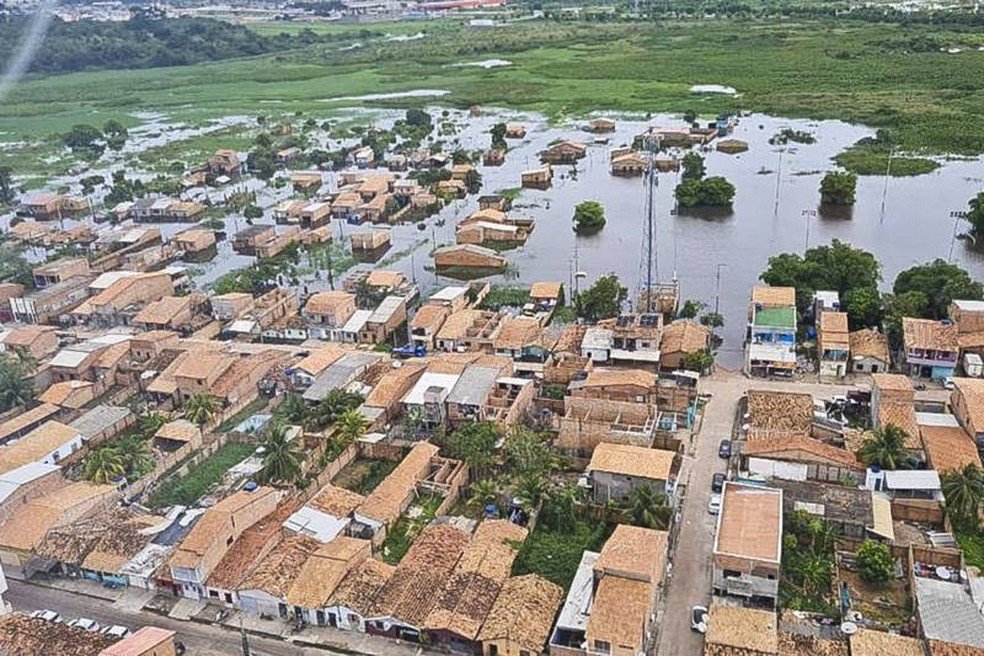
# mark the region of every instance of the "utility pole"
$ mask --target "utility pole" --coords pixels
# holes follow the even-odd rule
[[[720,288],[721,272],[722,268],[726,268],[727,265],[723,263],[719,263],[716,267],[716,276],[715,299],[714,313],[719,315]]]
[[[805,217],[805,245],[804,254],[809,248],[811,219],[817,217],[817,209],[802,209],[801,215]]]
[[[775,219],[778,215],[778,211],[780,199],[782,167],[782,158],[786,148],[781,148],[779,151],[777,170],[777,174],[775,194],[774,215]]]
[[[644,182],[646,186],[645,211],[643,230],[641,265],[640,277],[643,289],[644,311],[651,314],[654,310],[653,292],[658,280],[658,265],[656,247],[656,190],[658,186],[658,175],[655,165],[655,159],[660,147],[660,138],[652,133],[645,135],[644,146],[648,154]]]
[[[884,222],[885,215],[887,191],[891,172],[891,166],[895,148],[893,145],[888,156],[884,181],[883,190],[881,201],[880,214],[880,223]]]
[[[954,219],[954,225],[947,259],[948,263],[952,263],[953,252],[957,233],[957,229],[960,221],[966,218],[967,212],[965,211],[958,210],[950,212],[950,217]]]

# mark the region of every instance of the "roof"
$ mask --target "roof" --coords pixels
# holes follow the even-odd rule
[[[71,422],[70,426],[78,431],[87,439],[93,439],[120,422],[124,421],[133,415],[129,407],[101,404],[86,412]]]
[[[851,656],[924,656],[924,649],[921,641],[915,638],[898,635],[870,629],[861,628],[858,632],[849,637]]]
[[[226,590],[235,590],[251,573],[270,549],[283,539],[282,522],[299,504],[295,501],[281,504],[277,508],[245,530],[233,544],[208,576],[206,582],[209,587]]]
[[[657,376],[649,371],[637,369],[605,368],[592,368],[588,373],[586,378],[574,384],[578,389],[593,388],[598,388],[618,386],[636,386],[648,390],[654,388],[657,384]]]
[[[537,319],[530,317],[511,317],[502,321],[499,332],[494,339],[494,349],[520,349],[528,346],[540,344],[542,333],[542,327]]]
[[[178,566],[195,567],[202,556],[212,545],[224,525],[231,522],[231,516],[250,504],[260,502],[262,497],[273,494],[279,495],[278,491],[270,487],[261,487],[251,491],[241,490],[227,497],[207,510],[186,536],[171,557],[172,563]]]
[[[449,525],[430,525],[417,537],[376,599],[370,617],[393,617],[413,626],[421,627],[436,603],[439,594],[469,541],[470,535]]]
[[[422,405],[425,401],[427,392],[433,388],[443,390],[443,402],[455,386],[460,378],[460,374],[442,373],[437,373],[430,371],[426,371],[414,385],[404,398],[403,403],[409,405]]]
[[[40,543],[49,529],[64,520],[66,513],[98,497],[107,497],[116,493],[115,485],[96,485],[86,482],[68,484],[48,493],[44,496],[19,506],[12,516],[0,526],[0,544],[15,549],[30,550]]]
[[[834,446],[808,437],[795,436],[789,437],[776,436],[748,440],[742,447],[742,454],[749,456],[768,456],[778,459],[794,461],[828,461],[855,470],[860,470],[864,467],[858,460],[855,454],[847,449]]]
[[[750,425],[748,433],[749,441],[762,438],[785,436],[783,437],[808,436],[812,433],[813,407],[813,396],[807,393],[751,390],[747,394],[747,410],[750,417],[748,421]]]
[[[956,391],[962,398],[967,411],[968,418],[973,427],[973,430],[979,433],[984,431],[984,379],[977,379],[971,378],[959,377],[954,379],[954,383]]]
[[[600,640],[615,645],[624,646],[642,646],[645,642],[643,633],[652,595],[651,585],[645,582],[616,576],[604,576],[598,584],[592,602],[586,635],[591,642]]]
[[[392,575],[396,568],[379,560],[368,558],[351,569],[338,585],[329,597],[328,604],[342,606],[361,614],[369,612],[375,599]]]
[[[310,609],[322,608],[326,606],[332,593],[352,567],[354,563],[368,558],[371,552],[371,543],[367,540],[361,540],[343,536],[339,536],[322,546],[308,558],[300,568],[285,597],[288,604]]]
[[[927,454],[930,466],[938,472],[961,470],[968,464],[973,464],[980,468],[981,462],[975,442],[962,428],[950,426],[923,426],[919,427],[923,446]]]
[[[778,650],[779,656],[848,656],[848,646],[846,641],[822,638],[811,634],[803,634],[780,631],[778,635]]]
[[[91,391],[87,396],[84,395],[73,401],[72,398],[75,393],[83,389],[90,390],[95,384],[87,381],[73,380],[68,381],[63,381],[52,384],[44,393],[37,397],[37,400],[46,403],[63,406],[77,408],[93,398]]]
[[[447,403],[482,406],[486,404],[490,393],[494,388],[497,380],[500,376],[501,372],[500,368],[476,366],[472,365],[466,368],[458,379],[447,398]]]
[[[583,551],[576,572],[557,620],[557,626],[567,629],[584,631],[587,627],[593,590],[594,576],[594,566],[600,554],[590,551]]]
[[[474,535],[462,554],[439,596],[436,604],[425,620],[427,630],[445,630],[470,640],[475,640],[487,616],[504,581],[508,578],[520,544],[527,536],[527,529],[504,519],[486,519],[480,523]]]
[[[78,627],[71,627],[64,623],[54,624],[39,618],[31,618],[20,613],[9,613],[0,618],[0,653],[4,656],[50,656],[55,653],[61,656],[98,656],[117,639]]]
[[[778,654],[778,626],[775,612],[741,607],[718,602],[712,604],[709,610],[708,625],[705,640],[706,646],[715,645],[739,650],[744,649],[759,653],[770,654]]]
[[[439,339],[451,340],[458,339],[464,336],[466,332],[474,323],[482,318],[484,314],[481,310],[473,309],[463,309],[449,315],[435,336]]]
[[[193,423],[185,419],[178,419],[166,423],[159,428],[153,437],[184,442],[190,442],[201,438],[201,429]]]
[[[930,656],[982,656],[984,649],[977,647],[930,639],[927,642]]]
[[[940,490],[941,486],[939,474],[933,470],[886,470],[884,473],[887,488],[893,490]]]
[[[755,326],[759,326],[781,328],[795,328],[796,324],[796,310],[794,306],[764,307],[755,310],[753,322]]]
[[[344,350],[331,347],[325,347],[311,350],[309,354],[301,360],[294,364],[291,368],[305,372],[312,376],[316,376],[331,364],[339,359],[345,352]]]
[[[300,575],[303,565],[311,555],[322,546],[319,542],[306,536],[291,535],[278,544],[259,562],[251,573],[240,585],[240,590],[261,590],[274,597],[283,598]]]
[[[873,386],[884,391],[895,391],[914,392],[914,390],[911,379],[901,374],[877,373],[871,375]]]
[[[598,471],[657,481],[667,481],[670,477],[676,453],[672,451],[605,442],[596,445],[587,469],[589,472]]]
[[[660,350],[664,355],[668,353],[695,353],[708,346],[710,338],[710,329],[696,322],[682,319],[672,322],[663,328]]]
[[[945,351],[958,351],[958,329],[955,324],[926,319],[921,319],[905,317],[902,321],[903,341],[906,349],[940,350]]]
[[[355,301],[355,295],[342,291],[322,291],[311,295],[304,307],[303,312],[311,314],[328,314],[333,312],[340,306]]]
[[[385,523],[395,520],[402,511],[402,504],[415,487],[419,477],[429,465],[431,459],[438,454],[440,448],[427,442],[418,442],[395,468],[366,498],[356,511],[360,515]]]
[[[883,428],[889,425],[893,425],[901,429],[906,434],[905,447],[911,449],[918,449],[922,447],[919,436],[919,429],[914,408],[911,402],[895,402],[882,400],[877,408],[879,424],[877,428]]]
[[[563,589],[535,573],[523,576],[511,577],[504,582],[494,602],[478,635],[478,640],[485,641],[506,639],[518,645],[520,649],[534,654],[543,653],[558,609],[563,599]]]
[[[364,496],[335,485],[327,484],[312,498],[305,504],[319,511],[337,517],[348,517],[364,500]]]
[[[20,438],[0,448],[0,473],[4,473],[33,462],[40,461],[59,448],[77,438],[81,438],[80,432],[76,429],[56,421],[47,421]]]
[[[661,579],[667,552],[668,532],[627,525],[619,524],[604,545],[594,567],[595,573],[603,573],[604,578],[618,577],[644,581],[651,584],[658,584]]]
[[[531,284],[530,297],[535,299],[539,298],[554,299],[558,299],[562,292],[563,283],[554,281],[542,281]]]
[[[391,289],[395,288],[401,284],[405,279],[404,274],[398,271],[389,270],[373,269],[366,278],[366,285],[377,287],[385,287]]]
[[[849,345],[848,316],[846,312],[824,311],[820,313],[820,319],[819,332],[820,340],[824,348],[828,348],[832,346],[844,346],[846,349]]]
[[[410,324],[410,329],[423,328],[433,330],[439,326],[448,314],[447,308],[440,305],[436,305],[424,304],[414,315]]]
[[[176,632],[153,626],[145,626],[137,630],[122,640],[100,652],[99,656],[143,656],[149,653],[154,647],[166,644],[174,638]]]
[[[776,287],[765,285],[753,286],[751,297],[752,303],[766,307],[795,306],[796,302],[795,287]]]
[[[778,564],[781,554],[782,518],[782,492],[778,489],[725,482],[722,497],[722,503],[714,545],[714,553],[730,555]]]
[[[408,389],[427,368],[425,363],[412,361],[404,363],[398,368],[387,370],[379,379],[376,384],[366,397],[364,403],[365,407],[389,408],[400,401]]]
[[[849,333],[849,347],[852,358],[865,357],[874,358],[886,363],[890,362],[889,346],[887,336],[874,329],[865,329]]]
[[[237,358],[231,355],[204,351],[199,351],[194,358],[185,358],[174,372],[174,377],[183,377],[198,380],[204,380],[213,376],[217,376],[230,367]]]
[[[147,304],[143,309],[134,316],[132,321],[135,323],[143,323],[157,325],[167,324],[173,320],[177,314],[191,305],[191,296],[165,296],[165,297]]]
[[[61,410],[58,406],[47,403],[43,403],[31,409],[17,414],[0,424],[0,442],[6,441],[11,435],[19,432],[28,426],[41,422],[48,418],[53,416]]]
[[[915,585],[916,606],[923,634],[928,639],[932,639],[980,648],[984,648],[984,618],[978,610],[973,600],[961,584],[916,576]]]

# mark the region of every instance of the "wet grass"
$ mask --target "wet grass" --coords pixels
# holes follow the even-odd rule
[[[148,498],[146,503],[149,508],[158,508],[176,505],[192,505],[213,485],[218,482],[229,469],[249,456],[257,447],[251,444],[227,443],[206,459],[192,467],[190,472],[184,477],[175,479],[170,477],[164,480]]]
[[[885,147],[859,144],[847,149],[835,157],[835,162],[840,166],[858,175],[875,175],[882,176],[888,173],[892,176],[900,177],[921,175],[932,172],[939,167],[938,163],[932,159],[893,154]]]

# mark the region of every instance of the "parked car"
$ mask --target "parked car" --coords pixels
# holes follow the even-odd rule
[[[691,629],[702,634],[707,632],[707,628],[708,609],[700,605],[696,605],[692,607],[691,614]]]
[[[43,610],[37,610],[31,613],[30,617],[44,620],[49,622],[60,623],[61,621],[60,615],[54,611],[45,609]]]
[[[712,492],[716,493],[720,493],[723,489],[723,485],[725,481],[725,475],[721,472],[713,474],[712,487]]]
[[[718,452],[719,457],[724,459],[730,458],[731,454],[732,448],[731,440],[725,439],[720,442]]]
[[[96,621],[88,618],[81,617],[69,622],[67,626],[70,626],[83,629],[89,632],[98,632],[101,627]]]
[[[109,626],[103,627],[100,632],[105,635],[121,639],[130,635],[130,630],[124,626],[118,625]]]
[[[716,515],[720,512],[722,505],[722,496],[719,494],[712,494],[708,507],[708,512],[712,515]]]
[[[946,377],[943,381],[944,388],[947,390],[953,390],[955,387],[954,379],[951,377]]]

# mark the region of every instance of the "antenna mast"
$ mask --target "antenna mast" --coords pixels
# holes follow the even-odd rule
[[[646,313],[654,313],[653,293],[658,281],[658,265],[656,247],[656,190],[658,186],[658,176],[655,164],[655,158],[660,148],[660,138],[650,130],[644,137],[644,148],[647,153],[647,163],[644,175],[645,195],[645,206],[640,273],[641,299],[643,308]]]

